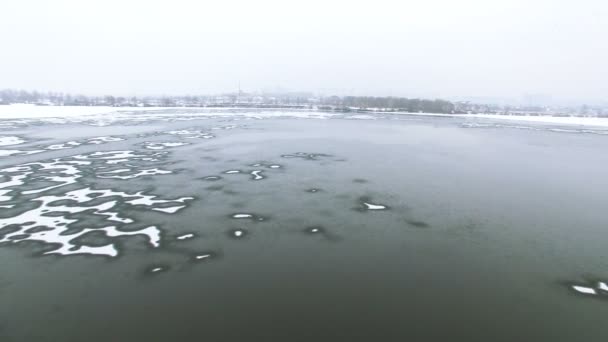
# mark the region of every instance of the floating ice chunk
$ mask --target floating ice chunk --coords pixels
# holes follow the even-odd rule
[[[221,179],[221,177],[217,176],[206,176],[208,177],[204,177],[203,180],[214,181]]]
[[[142,155],[134,154],[134,151],[126,150],[120,150],[116,151],[104,151],[96,152],[85,155],[78,155],[73,158],[80,159],[100,159],[104,160],[111,159],[126,159],[131,158],[146,157],[146,155]]]
[[[101,137],[90,138],[88,141],[89,144],[100,144],[106,142],[111,142],[122,141],[126,139],[115,137],[107,136],[103,136]]]
[[[25,152],[26,151],[16,150],[0,150],[0,156],[9,156]]]
[[[130,169],[119,169],[115,170],[102,172],[105,173],[122,173],[127,172],[132,170]]]
[[[362,203],[366,206],[367,211],[368,210],[383,210],[387,209],[387,207],[383,205],[373,204],[365,202]]]
[[[122,173],[127,172],[132,170],[126,169],[104,172],[96,176],[99,178],[110,178],[126,180],[127,179],[131,179],[143,176],[160,175],[170,174],[173,172],[171,171],[158,169],[147,169],[141,170],[133,174],[127,175],[102,175],[108,173]]]
[[[232,218],[239,219],[249,218],[253,218],[255,216],[251,214],[242,213],[244,214],[236,214],[232,215]]]
[[[177,240],[182,240],[189,239],[194,237],[194,234],[191,233],[182,235],[176,237]]]
[[[155,273],[156,273],[160,272],[164,270],[164,268],[160,267],[154,267],[156,268],[152,268],[150,271],[150,272]]]
[[[16,136],[0,136],[0,146],[5,146],[22,144],[26,141]]]
[[[111,159],[106,161],[107,164],[116,164],[120,163],[127,162],[130,160],[128,159]],[[142,158],[142,160],[146,160],[146,158]]]
[[[186,135],[199,134],[202,132],[200,131],[182,130],[176,130],[172,131],[168,131],[164,133],[175,135]]]
[[[45,254],[54,254],[67,255],[84,254],[99,255],[103,255],[111,257],[116,257],[118,254],[118,252],[112,243],[104,246],[79,246],[70,248],[66,248],[66,246],[63,246],[59,249],[52,251],[44,253]]]
[[[281,168],[281,166],[279,165],[272,164],[274,165],[270,165],[269,168],[274,169],[276,169]]]
[[[242,237],[244,235],[244,231],[240,230],[235,230],[232,232],[233,236],[238,237]]]
[[[159,143],[153,142],[147,142],[149,143],[145,143],[145,148],[155,150],[160,150],[171,147],[176,147],[181,146],[188,145],[188,143],[182,142],[163,142]]]
[[[67,177],[57,176],[45,176],[44,178],[50,181],[61,183],[59,184],[39,189],[26,191],[23,191],[22,194],[34,194],[44,192],[49,190],[67,185],[76,183],[76,179],[80,177],[78,176]]]
[[[598,294],[597,293],[595,289],[588,287],[573,285],[572,288],[576,291],[580,293],[594,295]]]
[[[12,167],[1,169],[0,168],[0,172],[13,173],[20,172],[24,172],[29,171],[32,169],[28,166],[15,166],[17,167]]]
[[[50,150],[55,150],[68,149],[81,145],[81,143],[74,141],[69,141],[69,142],[61,144],[58,144],[50,145],[46,148]]]
[[[242,172],[238,170],[229,170],[224,172],[226,174],[237,174]]]
[[[251,174],[251,175],[255,176],[253,178],[253,180],[260,180],[266,178],[260,174],[263,171],[259,170],[254,170],[256,171],[252,171]]]
[[[194,199],[193,197],[183,197],[178,199],[172,200],[154,200],[158,196],[152,195],[144,195],[143,192],[139,192],[133,195],[130,195],[130,197],[140,197],[126,202],[132,205],[142,205],[151,206],[155,204],[166,203],[183,203],[186,201]]]
[[[608,285],[604,282],[598,282],[597,288],[600,290],[608,292]]]
[[[155,208],[151,209],[153,210],[166,213],[173,214],[182,209],[186,207],[185,204],[184,206],[180,206],[164,208]]]
[[[211,254],[202,254],[200,255],[196,255],[195,258],[197,260],[201,260],[211,257]]]

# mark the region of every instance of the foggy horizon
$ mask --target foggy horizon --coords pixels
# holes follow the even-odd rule
[[[277,1],[205,3],[175,1],[166,7],[161,1],[97,2],[97,6],[64,0],[51,3],[40,1],[8,1],[0,16],[0,29],[10,33],[0,37],[4,52],[0,58],[0,88],[66,92],[74,94],[132,96],[217,94],[236,91],[239,83],[243,91],[299,91],[327,95],[379,96],[455,99],[520,99],[529,93],[555,102],[606,103],[603,85],[608,79],[608,47],[601,43],[608,33],[608,23],[602,20],[608,15],[608,5],[600,1],[484,1],[476,0],[411,2],[377,1],[372,4],[360,2],[303,2],[296,6]]]

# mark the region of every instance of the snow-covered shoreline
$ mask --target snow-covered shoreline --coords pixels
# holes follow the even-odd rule
[[[165,110],[171,108],[159,107],[121,107],[99,106],[41,106],[26,104],[15,104],[11,105],[0,105],[0,120],[5,119],[47,118],[62,118],[94,115],[109,114],[119,112],[148,111],[153,110]]]
[[[467,114],[459,116],[469,118],[476,118],[511,121],[533,123],[553,124],[560,125],[592,126],[608,127],[608,118],[596,117],[583,117],[573,116],[567,117],[545,116],[531,116],[509,115],[483,114]]]
[[[326,112],[314,110],[292,110],[281,108],[274,110],[267,108],[254,109],[245,107],[203,107],[199,108],[191,107],[121,107],[99,106],[40,106],[24,104],[17,104],[0,106],[0,120],[7,119],[29,119],[72,118],[98,116],[99,118],[110,119],[114,116],[127,115],[134,112],[154,112],[166,110],[186,110],[193,111],[187,115],[197,115],[206,116],[218,114],[222,115],[231,110],[252,110],[251,116],[258,118],[265,117],[290,116],[301,118],[316,118],[323,119],[342,114],[338,112]],[[365,112],[366,115],[376,115],[381,114],[432,117],[445,117],[475,119],[483,119],[545,124],[585,126],[608,127],[608,118],[570,116],[570,117],[545,116],[502,115],[492,114],[451,114],[429,113],[389,112]]]

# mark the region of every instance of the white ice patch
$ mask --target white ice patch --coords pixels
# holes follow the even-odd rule
[[[30,201],[40,203],[38,207],[9,218],[0,218],[0,228],[13,225],[19,229],[6,235],[0,239],[0,243],[4,242],[39,241],[55,247],[55,248],[43,254],[58,254],[62,255],[79,254],[86,254],[103,255],[113,257],[118,255],[118,251],[112,243],[102,246],[93,246],[81,245],[74,243],[75,239],[89,233],[96,232],[103,232],[106,237],[114,237],[136,235],[143,235],[147,237],[150,245],[158,248],[160,241],[160,231],[154,226],[132,231],[119,230],[116,226],[108,226],[97,228],[85,228],[70,233],[69,225],[78,221],[77,219],[68,218],[66,214],[70,215],[80,213],[95,216],[108,216],[111,221],[132,222],[131,219],[121,218],[117,210],[117,201],[112,200],[96,205],[85,205],[92,201],[105,197],[118,197],[129,198],[135,195],[107,190],[94,190],[86,188],[68,192],[60,196],[41,196]],[[66,200],[79,205],[56,205],[57,202]],[[31,231],[34,227],[45,227],[50,228],[45,230]],[[46,216],[51,213],[62,214],[55,216]]]
[[[109,160],[105,163],[110,164],[117,164],[125,162],[127,162],[130,160],[128,159],[115,159],[113,160]],[[143,157],[142,160],[144,159]]]
[[[232,218],[239,219],[249,218],[253,218],[253,215],[251,214],[236,214],[232,215]]]
[[[125,169],[110,171],[103,173],[101,173],[96,177],[101,178],[109,178],[126,180],[127,179],[131,179],[144,176],[161,175],[169,174],[174,173],[171,171],[159,169],[156,168],[152,169],[146,169],[138,171],[136,173],[125,175],[114,174],[112,175],[105,175],[112,173],[120,173],[131,172],[131,169]]]
[[[35,150],[31,151],[21,150],[0,150],[0,156],[22,155],[29,155],[44,152],[44,150]]]
[[[174,206],[176,207],[160,208],[155,208],[151,209],[153,210],[166,213],[173,214],[182,209],[186,207],[187,206]]]
[[[74,148],[75,147],[81,145],[81,143],[74,141],[70,141],[62,144],[58,144],[50,145],[46,148],[49,150],[57,150]]]
[[[5,146],[22,144],[26,141],[16,136],[0,136],[0,146]]]
[[[108,142],[111,142],[122,141],[126,139],[115,137],[107,136],[103,136],[101,137],[97,137],[88,139],[87,143],[92,144],[100,144]]]
[[[189,239],[194,237],[194,234],[191,233],[182,235],[176,237],[177,240],[184,240]]]
[[[345,119],[362,120],[373,120],[377,119],[377,117],[370,115],[351,115],[347,117],[345,117]]]
[[[196,260],[200,260],[208,258],[212,255],[209,254],[204,254],[200,255],[196,255],[195,258]]]
[[[261,172],[263,171],[259,170],[254,170],[256,171],[252,171],[251,174],[252,175],[254,176],[253,180],[260,180],[266,178],[261,175]]]
[[[597,288],[600,290],[608,292],[608,285],[604,282],[598,282],[598,284]]]
[[[81,254],[103,255],[113,257],[120,254],[113,242],[115,237],[138,235],[146,237],[150,246],[157,248],[160,244],[160,230],[154,226],[133,229],[116,225],[131,225],[135,220],[124,216],[124,206],[144,207],[148,209],[171,214],[186,207],[185,202],[193,200],[192,196],[173,199],[160,199],[155,195],[148,195],[143,192],[129,193],[105,189],[94,189],[87,187],[62,193],[58,195],[37,195],[49,190],[76,184],[84,172],[79,167],[86,166],[88,171],[104,166],[107,157],[111,159],[117,156],[134,156],[130,151],[110,151],[78,156],[80,160],[55,159],[48,162],[36,162],[0,169],[0,175],[3,180],[0,184],[0,208],[20,208],[20,204],[5,203],[17,199],[25,201],[36,208],[29,206],[23,208],[20,213],[12,217],[0,218],[0,229],[9,226],[16,228],[8,233],[0,236],[0,243],[17,243],[23,241],[39,241],[51,247],[45,254],[58,254],[62,255]],[[91,246],[79,239],[91,233],[100,233],[108,239],[108,244]],[[71,225],[76,223],[84,217],[96,221],[95,228],[86,227],[75,230]],[[152,169],[148,170],[135,170],[133,176],[142,175],[163,174],[170,171]],[[105,172],[105,174],[123,176],[123,172],[131,169],[119,169]],[[40,197],[20,199],[18,195],[25,196],[36,195]],[[27,190],[23,190],[22,186],[27,186]]]
[[[206,133],[202,131],[198,130],[177,130],[173,131],[169,131],[165,132],[165,133],[173,135],[178,135],[188,139],[195,139],[199,138],[206,139],[214,138],[215,136],[209,133]]]
[[[133,151],[125,150],[121,150],[117,151],[104,151],[96,152],[84,155],[78,155],[73,158],[80,159],[100,159],[104,160],[119,159],[127,159],[141,157],[146,157],[146,155],[137,154]]]
[[[580,293],[593,295],[597,294],[596,290],[592,288],[588,287],[573,285],[572,288],[576,291]]]
[[[242,171],[236,170],[230,170],[223,172],[226,174],[237,174],[241,172]]]
[[[368,210],[383,210],[387,208],[387,207],[383,205],[373,204],[365,202],[362,203],[366,206],[367,211]]]
[[[47,171],[54,172],[50,175],[41,175],[40,178],[57,184],[33,190],[23,191],[22,193],[26,195],[30,194],[34,194],[42,192],[67,185],[76,183],[77,179],[81,177],[80,172],[74,165],[79,163],[70,161],[62,162],[57,159],[55,161],[46,163],[42,162],[26,164],[23,164],[27,166],[38,166],[37,171]],[[51,175],[53,174],[60,174],[58,175]]]
[[[160,203],[182,203],[190,198],[181,198],[174,200],[155,200],[156,196],[139,193],[132,194],[110,190],[95,190],[88,188],[84,188],[65,193],[59,196],[43,196],[30,200],[41,204],[37,207],[10,218],[0,218],[0,228],[13,225],[21,229],[5,235],[0,242],[40,241],[58,247],[45,253],[66,255],[73,254],[90,254],[112,256],[117,256],[118,252],[112,243],[102,246],[76,245],[72,240],[92,232],[102,232],[108,237],[114,237],[136,235],[146,236],[150,245],[157,248],[160,244],[160,232],[157,227],[151,226],[136,230],[120,230],[115,226],[111,225],[99,228],[87,228],[67,234],[69,225],[79,220],[67,218],[66,214],[70,215],[78,213],[100,217],[105,217],[109,221],[114,221],[127,224],[133,222],[133,219],[121,217],[120,210],[117,200],[111,200],[95,205],[88,205],[93,201],[97,202],[102,198],[122,197],[125,204],[132,205],[143,205],[142,202],[150,206]],[[50,229],[32,232],[27,230],[36,227],[46,227]],[[68,200],[70,204],[57,206],[56,202]],[[63,215],[51,216],[46,216],[51,213],[60,213]]]
[[[155,150],[161,150],[172,147],[177,147],[181,146],[188,145],[188,143],[182,142],[162,142],[158,143],[154,142],[146,142],[144,146],[148,149]]]

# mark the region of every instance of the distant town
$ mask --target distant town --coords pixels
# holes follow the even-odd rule
[[[322,96],[306,92],[260,93],[251,93],[240,91],[217,95],[153,96],[129,97],[105,95],[99,96],[74,95],[60,92],[44,92],[8,89],[0,90],[0,105],[23,104],[31,104],[41,106],[102,106],[125,107],[225,107],[304,109],[326,111],[357,112],[398,112],[452,114],[489,114],[543,116],[571,116],[608,117],[608,108],[599,106],[561,107],[555,106],[478,104],[467,101],[451,101],[439,99],[427,99],[396,97],[351,96]]]

